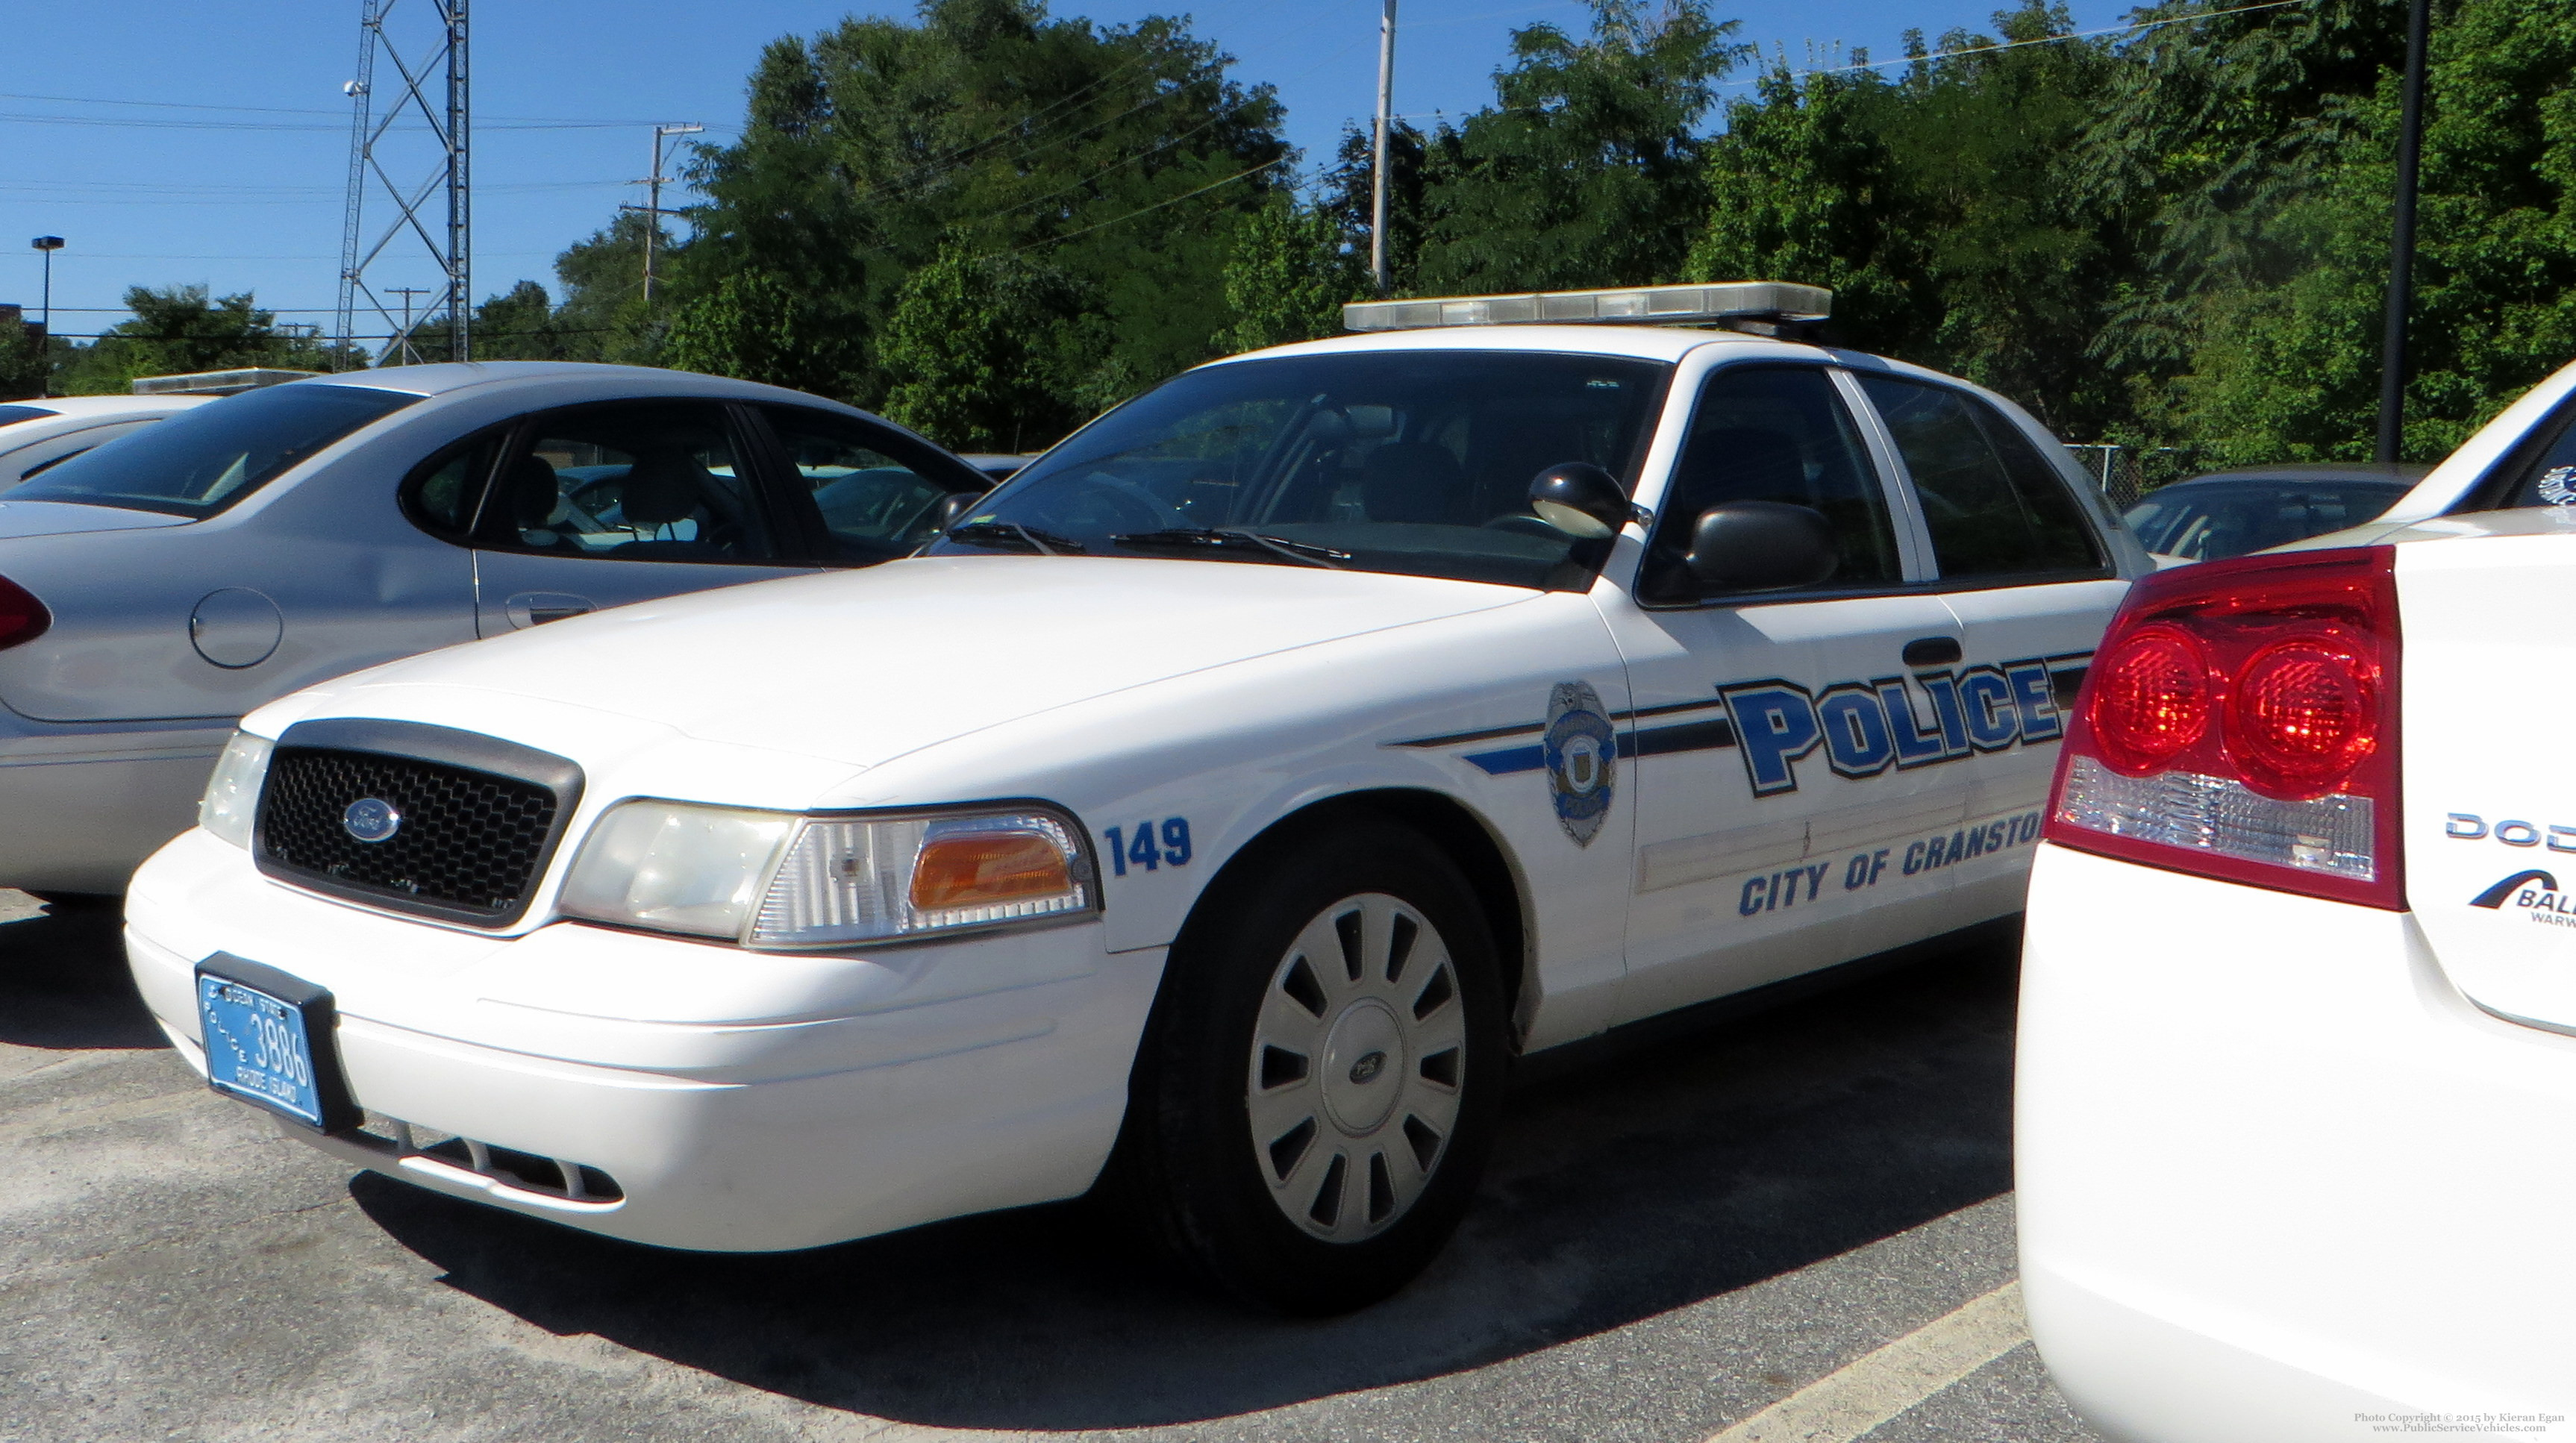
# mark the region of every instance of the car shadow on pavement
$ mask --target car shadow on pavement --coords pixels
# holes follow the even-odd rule
[[[1458,1372],[1647,1318],[1840,1254],[2007,1191],[2015,947],[2010,940],[1975,947],[1534,1083],[1514,1094],[1489,1176],[1465,1227],[1430,1272],[1392,1300],[1344,1318],[1313,1321],[1260,1316],[1204,1293],[1081,1203],[986,1215],[801,1254],[740,1256],[674,1253],[625,1244],[457,1201],[368,1173],[350,1185],[357,1203],[394,1238],[445,1272],[441,1281],[559,1335],[585,1334],[816,1405],[936,1426],[1056,1431],[1146,1426],[1209,1419]]]
[[[121,898],[80,896],[49,900],[43,914],[0,923],[0,1037],[0,1044],[52,1050],[162,1048],[168,1045],[136,991],[123,953]],[[25,894],[0,893],[14,903]]]

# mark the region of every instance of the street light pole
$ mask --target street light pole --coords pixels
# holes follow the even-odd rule
[[[2415,248],[2416,210],[2429,25],[2429,0],[2412,0],[2396,165],[2391,276],[2387,295],[2383,342],[2382,383],[2375,456],[2382,463],[2398,461],[2402,443],[2408,321],[2411,304],[2411,274]]]
[[[41,327],[43,334],[43,353],[39,358],[40,399],[50,393],[50,264],[53,253],[65,246],[62,236],[35,236],[30,243],[43,256],[43,274],[41,300]]]
[[[1387,234],[1389,191],[1388,156],[1397,0],[1384,0],[1382,13],[1379,76],[1373,140],[1372,217],[1371,226],[1371,268],[1376,291],[1382,298],[1391,290],[1391,266]]]

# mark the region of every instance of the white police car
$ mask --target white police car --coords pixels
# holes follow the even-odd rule
[[[1354,336],[1205,365],[1107,414],[958,515],[924,555],[871,570],[645,604],[391,665],[287,698],[246,718],[192,830],[142,867],[128,894],[132,963],[151,1008],[212,1080],[352,1163],[606,1234],[694,1249],[792,1249],[1111,1186],[1235,1292],[1298,1311],[1346,1308],[1395,1288],[1433,1254],[1469,1198],[1513,1056],[2016,911],[2070,687],[2144,556],[2051,438],[2001,397],[1902,364],[1730,330],[1647,324],[1496,324],[1511,317],[1689,322],[1822,311],[1823,291],[1751,284],[1354,306]]]
[[[2072,732],[2030,888],[2020,1016],[2016,1143],[2022,1284],[2034,1339],[2068,1399],[2116,1438],[2284,1443],[2406,1433],[2561,1437],[2576,1413],[2576,1263],[2567,1214],[2576,1174],[2576,783],[2554,743],[2576,700],[2558,601],[2576,565],[2576,365],[2529,392],[2370,525],[2252,556],[2167,571],[2141,583],[2105,640]]]

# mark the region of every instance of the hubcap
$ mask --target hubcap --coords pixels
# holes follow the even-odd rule
[[[1438,933],[1421,913],[1392,895],[1369,893],[1343,899],[1320,912],[1300,931],[1270,978],[1252,1040],[1246,1101],[1257,1163],[1282,1214],[1311,1235],[1333,1242],[1358,1242],[1384,1231],[1408,1211],[1436,1172],[1457,1119],[1466,1064],[1464,1015],[1455,968]]]

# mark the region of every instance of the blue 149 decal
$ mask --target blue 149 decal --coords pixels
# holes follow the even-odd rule
[[[1113,826],[1103,829],[1114,876],[1126,876],[1131,863],[1150,872],[1162,865],[1185,866],[1193,855],[1189,824],[1185,818],[1171,817],[1159,823],[1159,847],[1157,825],[1150,820],[1136,823],[1130,838],[1125,829]]]

